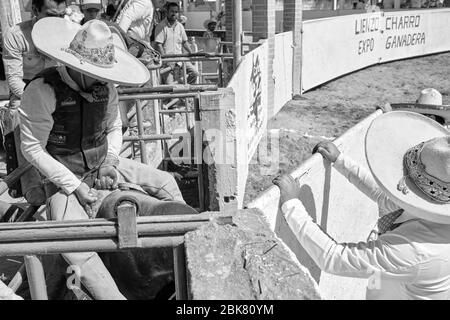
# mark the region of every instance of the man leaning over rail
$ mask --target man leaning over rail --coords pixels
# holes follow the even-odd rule
[[[275,178],[274,183],[280,188],[281,196],[282,212],[287,222],[301,244],[322,271],[342,276],[370,279],[366,294],[367,299],[450,299],[450,133],[437,123],[422,115],[403,111],[394,111],[383,115],[374,120],[366,135],[366,156],[372,175],[338,150],[332,142],[319,143],[315,149],[326,159],[332,162],[335,168],[362,192],[379,205],[381,217],[378,221],[377,239],[369,236],[368,242],[350,243],[337,243],[314,223],[299,199],[299,186],[291,176],[287,175]]]
[[[110,29],[103,21],[91,20],[82,26],[60,18],[46,18],[35,24],[32,35],[34,43],[39,51],[60,62],[62,66],[46,69],[31,81],[24,92],[20,111],[21,148],[25,158],[46,177],[47,208],[49,217],[53,220],[72,220],[88,218],[85,208],[97,200],[97,193],[94,186],[98,189],[116,189],[118,182],[128,182],[140,185],[148,194],[163,200],[175,200],[185,203],[174,179],[170,174],[131,160],[119,157],[122,141],[121,122],[118,109],[118,95],[113,83],[125,85],[141,85],[149,80],[149,72],[138,60],[128,53],[114,46]],[[96,299],[124,299],[111,276],[96,253],[68,253],[63,255],[69,264],[79,266],[81,270],[81,281],[86,286]],[[53,34],[51,30],[60,30]]]

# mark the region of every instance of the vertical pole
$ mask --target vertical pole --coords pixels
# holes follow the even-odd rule
[[[18,0],[0,0],[0,26],[1,26],[3,41],[5,35],[10,28],[17,24],[21,22],[21,14],[20,5]]]
[[[24,257],[26,267],[27,277],[30,289],[31,298],[34,300],[48,300],[46,284],[45,280],[45,276],[42,263],[39,257],[32,255],[28,255]]]
[[[333,0],[332,5],[332,10],[337,10],[337,0]]]
[[[176,300],[187,300],[188,296],[187,291],[187,281],[186,270],[185,249],[184,244],[182,244],[173,248],[174,266],[175,280]]]
[[[300,96],[302,92],[301,74],[302,70],[302,0],[284,0],[284,31],[293,31],[293,64],[292,73],[293,79],[292,78],[293,89],[292,87],[293,94],[293,98],[296,98]]]
[[[203,173],[203,162],[202,158],[203,154],[203,146],[202,131],[200,115],[200,97],[198,96],[194,98],[194,113],[195,117],[194,136],[194,161],[197,166],[198,176],[198,180],[197,178],[198,183],[199,201],[199,209],[202,213],[205,209],[205,195],[204,182],[205,184]]]
[[[234,66],[235,70],[239,64],[241,60],[241,47],[242,41],[241,43],[242,27],[242,0],[234,0],[233,3],[232,19],[233,21],[233,50]]]
[[[142,104],[141,100],[136,100],[136,117],[138,128],[138,132],[139,136],[143,136],[144,134],[143,119],[142,108]],[[141,163],[148,164],[148,159],[147,154],[146,145],[144,140],[139,140],[140,148]]]

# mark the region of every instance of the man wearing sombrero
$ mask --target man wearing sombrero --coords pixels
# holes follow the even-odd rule
[[[118,109],[118,94],[113,84],[136,86],[146,83],[149,78],[149,70],[130,54],[114,45],[110,29],[103,21],[91,20],[82,26],[60,18],[45,18],[35,24],[32,34],[33,41],[40,52],[59,62],[61,66],[44,70],[29,83],[24,93],[20,113],[21,149],[26,159],[41,172],[46,179],[47,206],[49,218],[53,220],[65,220],[88,219],[85,208],[96,201],[97,193],[94,186],[98,189],[116,189],[119,182],[128,182],[140,185],[149,194],[163,200],[172,200],[184,202],[180,191],[174,179],[170,174],[131,160],[119,157],[122,141],[121,121]],[[70,264],[79,266],[81,273],[81,281],[90,291],[96,299],[124,299],[111,276],[96,253],[70,253],[62,255]]]
[[[280,189],[283,215],[302,246],[323,271],[341,276],[367,278],[371,280],[372,286],[367,286],[366,299],[450,299],[450,133],[436,122],[420,114],[404,111],[393,111],[382,115],[375,119],[368,130],[365,141],[366,155],[371,174],[340,152],[332,142],[320,142],[315,149],[326,159],[334,163],[334,167],[361,191],[378,204],[381,217],[378,222],[378,239],[355,243],[337,243],[314,223],[299,199],[299,186],[290,175],[275,178],[274,182]]]

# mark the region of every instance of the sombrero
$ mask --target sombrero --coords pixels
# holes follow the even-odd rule
[[[374,120],[367,131],[365,142],[366,155],[370,170],[381,189],[385,192],[392,201],[409,213],[417,217],[437,223],[450,224],[450,132],[436,122],[421,114],[405,111],[393,111],[383,114]]]
[[[113,37],[109,28],[105,23],[99,20],[92,20],[81,26],[80,25],[61,18],[52,17],[48,17],[39,20],[33,27],[32,34],[32,40],[38,51],[63,64],[71,68],[96,79],[117,84],[129,86],[137,86],[145,83],[149,80],[150,76],[149,72],[145,66],[129,53],[114,45]]]
[[[205,21],[203,25],[205,29],[207,29],[209,24],[212,23],[216,23],[217,25],[217,21],[214,19],[209,19],[205,20]]]

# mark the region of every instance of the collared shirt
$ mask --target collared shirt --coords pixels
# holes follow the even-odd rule
[[[292,199],[282,204],[282,210],[287,222],[300,243],[319,267],[324,271],[335,275],[369,279],[366,294],[367,299],[450,299],[450,225],[438,224],[414,217],[405,211],[395,222],[403,222],[400,226],[379,236],[377,240],[373,241],[354,243],[337,243],[318,226],[307,213],[301,201],[297,199]],[[338,171],[344,175],[361,191],[378,204],[381,216],[400,208],[394,203],[381,191],[368,171],[362,168],[341,153],[334,166]]]
[[[171,26],[169,24],[167,18],[157,25],[155,33],[155,42],[162,44],[165,54],[182,54],[182,44],[188,40],[185,30],[181,23],[177,21]]]
[[[126,32],[129,31],[138,39],[149,42],[152,29],[152,23],[154,12],[154,7],[152,1],[148,0],[130,0],[121,11],[116,21],[121,28]]]
[[[19,109],[20,118],[21,148],[24,157],[55,185],[61,188],[68,194],[72,193],[81,183],[80,178],[75,175],[66,167],[51,156],[46,150],[47,141],[54,124],[52,114],[55,110],[56,106],[56,100],[54,91],[52,87],[44,82],[42,77],[31,82],[27,87],[23,95],[21,105]],[[113,84],[108,84],[110,94],[108,103],[117,106],[117,114],[107,125],[108,154],[117,157],[119,155],[122,143],[122,133],[121,129],[122,125],[118,107],[118,94]],[[67,85],[85,97],[91,94],[82,92],[77,84],[71,79],[64,65],[57,68],[62,79]]]
[[[3,59],[5,68],[5,73],[8,85],[12,94],[11,99],[11,103],[13,107],[17,107],[25,86],[25,81],[30,80],[39,72],[46,68],[56,65],[56,62],[39,53],[32,42],[31,33],[35,20],[33,19],[18,24],[9,30],[5,36],[4,43]]]

